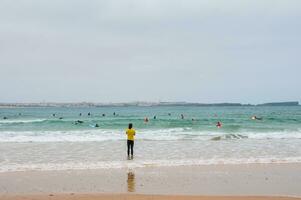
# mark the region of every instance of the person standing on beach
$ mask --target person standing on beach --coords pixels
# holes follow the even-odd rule
[[[127,154],[129,158],[130,154],[130,150],[131,152],[131,158],[133,158],[133,154],[134,140],[135,133],[136,133],[132,123],[131,122],[128,126],[128,129],[126,130],[127,138]]]

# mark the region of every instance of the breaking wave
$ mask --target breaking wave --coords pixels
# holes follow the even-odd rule
[[[301,130],[293,131],[263,132],[249,132],[231,133],[221,132],[199,131],[195,131],[188,128],[169,128],[171,129],[166,129],[148,130],[150,129],[138,130],[136,138],[138,140],[153,140],[164,141],[171,140],[169,141],[178,140],[201,140],[206,141],[210,140],[212,141],[231,140],[258,139],[256,140],[273,139],[301,139]],[[125,138],[124,131],[120,130],[102,129],[97,129],[93,130],[80,130],[58,131],[0,131],[0,142],[88,142],[113,141],[124,140]]]

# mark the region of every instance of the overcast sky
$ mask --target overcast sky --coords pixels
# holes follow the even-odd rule
[[[0,0],[0,102],[38,102],[45,101],[68,102],[90,101],[95,102],[160,101],[225,102],[258,103],[272,101],[301,100],[301,1],[297,0],[223,0],[198,0],[192,1],[186,0],[50,0]]]

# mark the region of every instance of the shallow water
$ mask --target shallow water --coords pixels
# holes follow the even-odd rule
[[[206,107],[184,106],[173,107],[169,106],[155,106],[153,107],[108,107],[86,108],[28,108],[0,109],[0,171],[44,170],[82,169],[134,167],[222,164],[261,163],[296,163],[301,162],[301,106],[275,107]],[[130,121],[137,130],[135,145],[135,156],[133,160],[126,160],[126,137],[124,131]],[[260,116],[263,120],[251,120],[252,115]],[[216,121],[221,121],[223,125],[219,130],[216,126]],[[148,124],[143,121],[144,117],[150,118]],[[76,123],[77,119],[84,123]],[[181,113],[186,117],[181,119]],[[96,123],[100,127],[95,127]]]

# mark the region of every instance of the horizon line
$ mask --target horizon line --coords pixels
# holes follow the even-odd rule
[[[35,106],[33,105],[40,106],[44,106],[75,105],[79,105],[98,106],[119,105],[123,106],[130,105],[148,105],[152,106],[159,105],[228,105],[226,104],[233,105],[254,105],[277,104],[281,104],[300,105],[298,101],[278,101],[259,103],[256,104],[252,103],[229,102],[224,102],[206,103],[198,102],[176,101],[139,101],[117,102],[90,102],[86,101],[78,102],[50,102],[52,101],[46,102],[47,101],[43,102],[0,102],[0,106],[32,106],[30,105]]]

